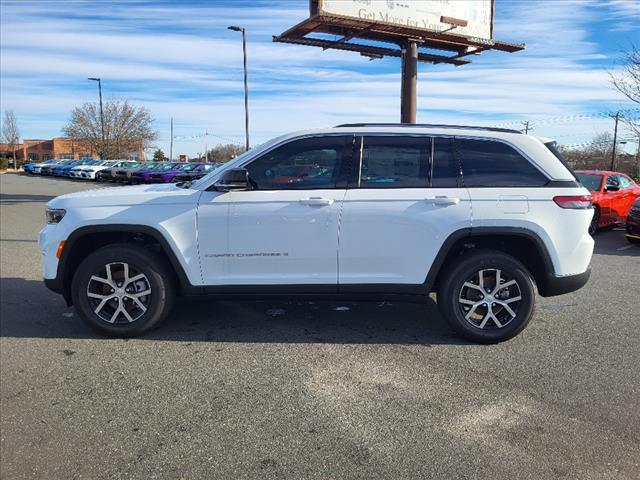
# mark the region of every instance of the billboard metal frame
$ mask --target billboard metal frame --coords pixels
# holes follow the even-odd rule
[[[416,113],[417,61],[437,64],[444,63],[460,66],[471,63],[467,56],[478,55],[487,50],[495,50],[513,53],[524,49],[526,45],[465,36],[452,33],[456,27],[466,23],[466,19],[457,19],[441,16],[441,22],[451,27],[445,32],[436,32],[408,26],[336,15],[322,14],[322,0],[310,0],[310,17],[273,38],[274,42],[320,47],[324,50],[333,49],[357,52],[372,59],[389,56],[402,58],[401,123],[416,123]],[[493,21],[495,10],[495,0],[492,0],[491,27],[491,36],[493,36]],[[378,43],[393,44],[400,48],[379,46]],[[420,49],[438,50],[445,54],[421,51]],[[335,39],[327,39],[326,35],[333,35]],[[325,34],[325,38],[317,36]]]

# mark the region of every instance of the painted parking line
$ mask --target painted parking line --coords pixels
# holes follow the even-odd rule
[[[619,251],[622,251],[630,249],[634,247],[633,245],[629,245],[621,247],[620,247],[615,250]]]

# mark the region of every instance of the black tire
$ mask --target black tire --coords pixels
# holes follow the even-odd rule
[[[600,209],[598,205],[594,205],[594,212],[592,220],[589,226],[588,231],[591,236],[593,236],[597,233],[599,226],[600,213]]]
[[[489,344],[507,340],[519,334],[529,323],[533,315],[535,300],[535,290],[531,276],[524,265],[516,259],[501,252],[490,250],[479,250],[465,255],[446,268],[445,276],[441,279],[437,294],[438,307],[452,329],[461,336],[474,342]],[[482,282],[485,287],[490,289],[491,293],[480,290],[479,272],[489,277]],[[505,287],[495,290],[499,271]],[[480,304],[475,306],[461,303],[463,301]],[[470,294],[477,295],[473,300],[467,298]],[[513,279],[515,284],[507,286]],[[490,310],[496,321],[489,315]],[[473,279],[478,278],[477,286]],[[471,283],[473,288],[466,287]],[[475,315],[481,316],[476,320]],[[471,315],[469,319],[464,317]],[[486,298],[490,299],[487,304]]]
[[[158,326],[169,314],[173,305],[175,296],[175,286],[174,275],[165,259],[158,254],[139,246],[131,244],[114,244],[99,249],[85,258],[75,272],[72,282],[72,295],[75,308],[81,318],[93,329],[107,336],[122,337],[132,337],[141,335]],[[145,278],[129,284],[131,292],[127,293],[123,285],[118,285],[118,292],[103,282],[96,282],[92,276],[104,278],[110,275],[103,276],[100,272],[105,272],[108,266],[113,284],[117,284],[118,273],[123,278],[124,264],[127,264],[127,272],[131,272],[131,278],[142,274]],[[112,298],[97,312],[96,304],[100,305],[101,300],[89,295],[98,293],[102,297],[120,295],[120,298]],[[127,313],[132,321],[127,319],[124,312],[115,312],[113,324],[103,317],[109,317],[112,311],[118,310],[120,306],[132,309]],[[143,296],[135,290],[139,288],[144,292],[150,289],[150,294]],[[102,291],[95,291],[95,287],[102,288]],[[139,298],[137,303],[133,297]]]

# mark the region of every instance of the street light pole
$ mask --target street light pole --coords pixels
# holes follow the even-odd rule
[[[249,139],[249,121],[248,98],[248,87],[247,56],[246,35],[246,31],[244,27],[236,26],[229,26],[228,29],[230,30],[237,31],[242,33],[243,47],[243,58],[244,80],[244,97],[245,119],[245,144],[246,150],[249,150],[250,146]]]
[[[102,143],[101,160],[107,160],[106,155],[105,131],[103,110],[103,106],[101,86],[101,80],[102,79],[98,78],[91,77],[87,79],[93,81],[98,81],[99,93],[100,117],[101,123]]]

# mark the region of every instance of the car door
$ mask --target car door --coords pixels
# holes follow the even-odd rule
[[[346,177],[345,168],[353,147],[353,136],[340,135],[302,138],[293,140],[272,149],[245,164],[253,189],[246,191],[204,192],[199,203],[198,214],[201,261],[205,285],[287,285],[316,290],[323,286],[328,292],[337,290],[338,220],[340,209],[346,190]]]
[[[607,200],[608,214],[608,223],[611,224],[623,222],[626,218],[625,209],[625,195],[626,193],[622,187],[620,180],[620,176],[617,174],[609,174],[606,179],[605,189],[603,194]],[[610,188],[618,189],[616,190],[611,190]]]
[[[366,290],[371,291],[371,284],[377,284],[383,292],[405,291],[407,285],[419,286],[424,283],[428,272],[444,241],[455,231],[470,227],[471,217],[469,197],[466,189],[461,186],[459,165],[454,158],[450,139],[424,136],[372,136],[357,137],[356,143],[360,154],[354,156],[354,172],[344,202],[340,225],[339,252],[339,291],[346,291],[364,288],[362,284],[369,284]]]
[[[622,193],[623,204],[622,209],[622,215],[621,219],[622,223],[626,222],[626,218],[634,202],[636,197],[635,184],[632,180],[625,175],[619,175],[620,188]]]

